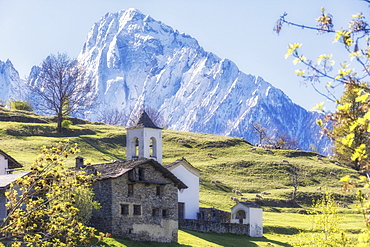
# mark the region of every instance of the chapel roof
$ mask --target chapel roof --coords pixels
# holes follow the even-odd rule
[[[132,127],[130,127],[130,129],[143,128],[147,128],[162,129],[155,125],[151,119],[145,111],[146,110],[143,110],[140,115],[139,117]]]
[[[245,201],[243,202],[238,202],[241,204],[249,208],[262,208],[261,205],[259,205],[255,203],[249,201]]]
[[[4,156],[8,161],[8,169],[12,169],[21,168],[24,167],[17,161],[9,155],[3,151],[1,149],[0,151],[0,155]]]
[[[124,161],[117,161],[112,163],[108,163],[98,164],[90,166],[86,166],[86,170],[90,173],[100,173],[98,180],[117,178],[130,171],[137,167],[141,166],[145,164],[149,164],[153,166],[157,170],[163,174],[163,176],[168,178],[174,182],[179,189],[184,189],[189,188],[185,184],[172,173],[155,160],[151,159],[144,158],[140,158],[140,159]]]

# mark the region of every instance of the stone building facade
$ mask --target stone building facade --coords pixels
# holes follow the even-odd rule
[[[100,231],[110,233],[114,236],[123,237],[127,237],[133,240],[140,241],[177,242],[178,238],[178,206],[177,201],[178,193],[178,189],[187,189],[186,185],[169,171],[156,161],[152,159],[142,158],[136,160],[122,161],[106,164],[99,164],[85,168],[90,172],[100,174],[98,180],[93,184],[96,200],[100,202],[102,208],[94,212],[90,223]]]

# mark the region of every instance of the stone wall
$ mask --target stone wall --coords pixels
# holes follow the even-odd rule
[[[249,235],[249,224],[240,224],[232,223],[218,222],[201,220],[181,219],[179,221],[179,228],[181,228],[194,231],[203,232],[204,232],[227,233]]]
[[[209,221],[220,222],[229,223],[231,219],[231,213],[226,211],[221,210],[214,208],[206,208],[200,207],[199,210],[198,216],[198,220]]]
[[[93,184],[93,188],[95,195],[95,200],[99,202],[102,207],[98,210],[93,210],[92,214],[92,218],[90,220],[90,224],[100,231],[106,233],[112,233],[112,217],[113,219],[112,212],[112,179],[108,179],[104,180],[97,181]]]

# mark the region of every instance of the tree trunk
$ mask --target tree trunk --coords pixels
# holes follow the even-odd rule
[[[294,201],[296,200],[297,187],[295,185],[294,187],[291,200]]]
[[[59,112],[57,116],[57,131],[58,133],[62,133],[62,125],[63,117],[61,112]]]

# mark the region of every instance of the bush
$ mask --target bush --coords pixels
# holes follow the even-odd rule
[[[30,102],[28,101],[14,100],[10,100],[8,104],[9,105],[11,109],[21,110],[28,111],[32,112],[33,110],[33,109]]]
[[[62,123],[62,128],[69,129],[69,127],[73,124],[72,121],[68,120],[63,120]]]

